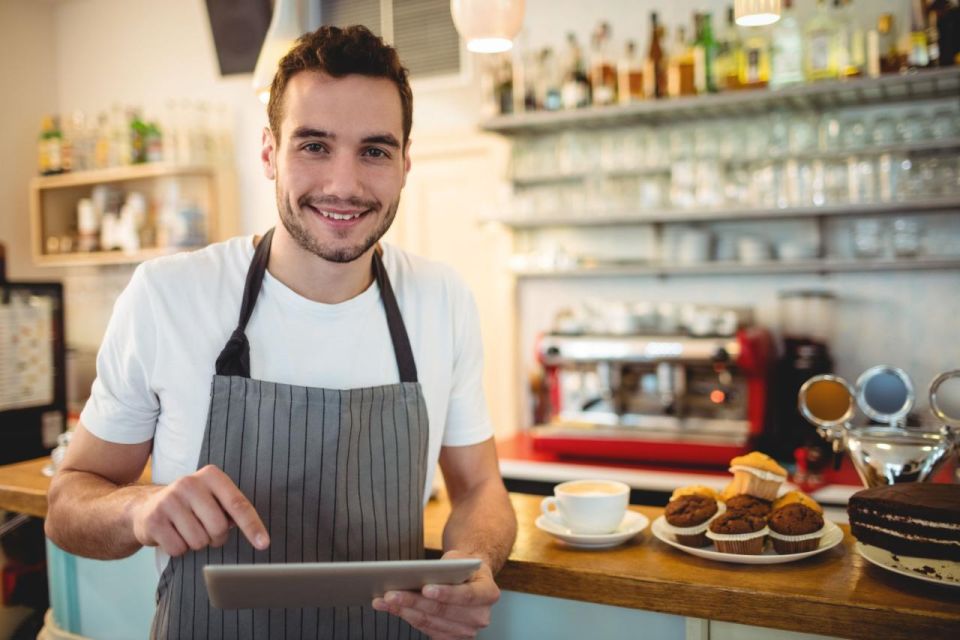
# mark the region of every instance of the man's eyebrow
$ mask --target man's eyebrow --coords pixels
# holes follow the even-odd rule
[[[365,137],[361,140],[365,144],[379,144],[392,147],[398,149],[400,148],[400,142],[391,134],[385,133]]]
[[[336,135],[328,131],[306,127],[299,127],[292,132],[291,136],[293,139],[308,138],[320,138],[335,139]]]

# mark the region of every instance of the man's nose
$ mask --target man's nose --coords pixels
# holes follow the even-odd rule
[[[362,195],[362,188],[360,182],[360,164],[358,159],[349,154],[337,154],[326,164],[323,185],[323,194],[346,200],[353,197],[358,197]]]

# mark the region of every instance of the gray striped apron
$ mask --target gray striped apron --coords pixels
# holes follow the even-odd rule
[[[235,527],[223,547],[191,551],[171,559],[161,576],[157,593],[157,609],[151,633],[153,638],[418,638],[422,635],[401,619],[365,606],[309,609],[264,609],[222,610],[211,608],[201,570],[205,564],[274,563],[420,559],[424,557],[422,496],[425,488],[428,420],[408,337],[380,254],[373,253],[373,272],[381,294],[400,375],[400,384],[348,390],[309,388],[250,379],[249,346],[244,331],[256,301],[269,258],[272,228],[259,243],[247,274],[238,326],[217,360],[207,424],[197,467],[213,464],[221,468],[253,503],[270,534],[270,548],[256,551]]]

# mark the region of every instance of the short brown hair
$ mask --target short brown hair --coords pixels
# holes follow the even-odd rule
[[[336,78],[352,74],[386,78],[394,82],[398,89],[401,101],[403,125],[403,143],[408,140],[412,125],[412,93],[408,79],[408,70],[401,65],[397,51],[364,26],[356,25],[341,28],[325,25],[313,32],[302,35],[291,50],[281,59],[272,82],[267,110],[270,128],[279,143],[280,125],[283,114],[283,104],[285,89],[291,77],[302,71],[320,71]]]

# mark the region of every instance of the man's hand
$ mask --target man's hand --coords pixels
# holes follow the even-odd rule
[[[214,465],[208,465],[194,473],[180,478],[169,485],[160,488],[135,507],[133,515],[133,531],[138,542],[145,546],[158,546],[170,556],[182,556],[188,549],[199,550],[209,546],[220,547],[225,543],[230,529],[235,523],[255,548],[262,550],[270,544],[267,530],[252,504],[225,473]]]
[[[465,638],[475,638],[478,632],[490,624],[492,606],[499,600],[500,593],[488,564],[484,562],[468,581],[460,585],[425,585],[420,593],[405,591],[391,591],[373,601],[373,609],[389,612],[403,619],[415,628],[425,633],[434,640],[441,640]],[[468,558],[473,556],[452,550],[444,553],[443,558]]]

